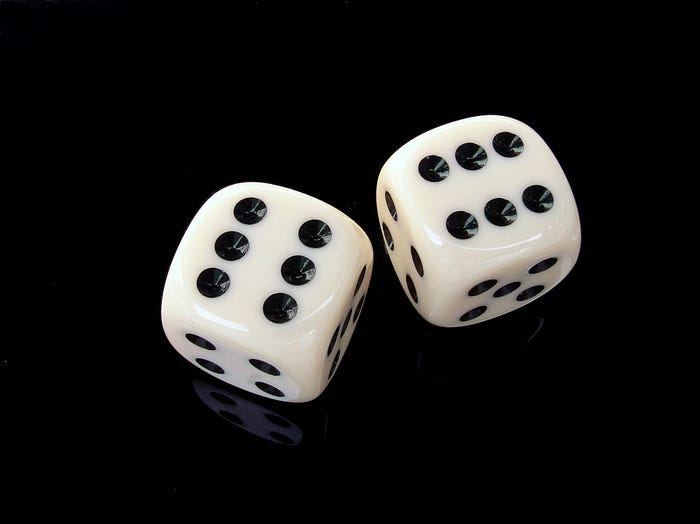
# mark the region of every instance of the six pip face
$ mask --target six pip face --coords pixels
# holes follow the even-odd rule
[[[557,160],[543,139],[531,128],[519,121],[501,116],[481,116],[454,122],[429,131],[407,143],[392,155],[381,170],[376,194],[379,219],[391,261],[405,291],[420,314],[428,321],[439,326],[454,327],[486,320],[520,307],[554,287],[571,269],[577,258],[580,245],[580,226],[576,204],[567,180]]]
[[[164,289],[161,315],[166,336],[175,349],[196,366],[233,385],[262,396],[290,402],[304,402],[317,397],[328,384],[345,354],[363,306],[372,271],[373,255],[369,239],[359,226],[340,211],[317,199],[287,188],[260,183],[240,183],[220,190],[202,206],[187,229],[173,258]]]

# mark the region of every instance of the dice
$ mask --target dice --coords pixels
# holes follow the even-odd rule
[[[340,211],[317,199],[290,189],[268,184],[251,182],[232,185],[217,192],[200,209],[186,231],[174,256],[164,286],[161,313],[165,334],[174,348],[196,366],[230,384],[265,397],[291,402],[307,402],[321,394],[331,379],[344,355],[363,306],[372,271],[373,255],[370,241],[360,227]]]
[[[580,247],[580,226],[577,208],[570,186],[557,160],[543,139],[530,127],[512,118],[489,115],[463,119],[428,131],[405,144],[388,159],[378,177],[376,197],[379,220],[391,262],[411,303],[426,320],[438,326],[455,327],[484,321],[516,309],[549,291],[569,273],[577,259]]]

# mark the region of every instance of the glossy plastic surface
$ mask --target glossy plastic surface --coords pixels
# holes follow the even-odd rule
[[[315,198],[283,187],[260,183],[240,183],[221,189],[203,205],[190,224],[175,254],[166,280],[162,303],[162,320],[165,334],[175,349],[191,362],[221,380],[256,394],[283,401],[302,402],[315,398],[325,389],[350,341],[371,276],[373,257],[370,241],[360,227],[342,212]],[[247,238],[248,248],[243,256],[231,256],[217,247],[217,240],[230,232],[235,232]],[[268,317],[270,298],[281,294],[291,296],[296,304],[294,318]],[[320,242],[321,247],[308,247],[313,243],[301,228],[311,220],[324,222],[331,231],[330,240]],[[222,271],[230,281],[226,287],[200,288],[200,276],[210,270]],[[244,208],[249,198],[264,201],[265,210],[258,218],[234,212]],[[306,267],[289,277],[285,272],[296,259],[291,257],[303,257],[313,263],[313,272]],[[329,344],[350,313],[353,317],[331,348]],[[214,289],[213,296],[205,296],[201,290]],[[364,267],[364,277],[355,290]]]
[[[484,321],[521,307],[550,290],[570,272],[578,257],[581,233],[576,203],[567,179],[555,156],[541,137],[527,125],[508,117],[490,115],[464,119],[431,130],[406,143],[387,160],[379,175],[376,197],[379,219],[385,238],[387,228],[394,247],[388,251],[391,262],[412,304],[426,320],[438,326],[455,327]],[[553,198],[552,205],[537,213],[536,196],[539,185],[548,189]],[[521,138],[522,148],[515,147],[505,155],[498,138],[512,135]],[[557,258],[552,266],[539,272],[531,269],[549,258]],[[412,248],[420,255],[421,268],[414,263]],[[454,235],[448,230],[449,217],[455,220]],[[472,215],[471,223],[464,225],[465,213]],[[511,204],[504,211],[502,203]],[[437,156],[446,163],[438,163]]]
[[[302,442],[303,430],[283,414],[274,411],[267,407],[260,405],[232,392],[201,380],[194,380],[193,385],[194,391],[204,404],[220,416],[237,427],[267,441],[285,445],[296,446]]]

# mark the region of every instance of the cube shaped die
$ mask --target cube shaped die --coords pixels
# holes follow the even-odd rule
[[[363,230],[342,212],[315,198],[281,186],[251,182],[232,185],[217,192],[200,209],[187,229],[175,254],[166,279],[161,310],[164,331],[172,346],[193,364],[230,384],[263,396],[291,402],[304,402],[316,397],[325,389],[346,350],[363,305],[372,270],[373,256],[370,242]]]
[[[391,262],[411,303],[426,320],[438,326],[453,327],[484,321],[516,309],[549,291],[568,274],[577,259],[580,247],[580,226],[576,202],[561,166],[543,139],[526,124],[508,117],[488,115],[465,119],[438,127],[415,138],[396,151],[383,166],[378,179],[376,197],[379,219]]]

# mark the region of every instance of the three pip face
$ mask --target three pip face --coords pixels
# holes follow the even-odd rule
[[[316,198],[279,186],[251,182],[232,185],[213,195],[197,213],[180,242],[167,275],[162,304],[162,320],[166,336],[175,349],[195,365],[230,384],[262,396],[290,402],[305,402],[318,397],[328,385],[345,353],[362,309],[372,273],[373,257],[372,245],[363,230],[345,214]],[[377,209],[390,260],[406,293],[419,314],[434,325],[452,327],[483,321],[516,309],[553,288],[572,269],[580,248],[580,227],[575,200],[561,167],[545,142],[535,131],[517,120],[499,116],[484,116],[465,119],[433,129],[407,143],[392,155],[381,170],[377,185]]]

